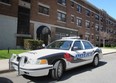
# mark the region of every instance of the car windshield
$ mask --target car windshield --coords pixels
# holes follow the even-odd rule
[[[70,49],[72,42],[73,41],[56,41],[50,44],[45,48],[49,49],[55,49],[68,50]]]

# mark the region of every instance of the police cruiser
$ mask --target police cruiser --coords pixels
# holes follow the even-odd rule
[[[31,77],[45,76],[49,74],[50,74],[53,79],[59,80],[62,76],[64,71],[77,67],[87,64],[92,63],[93,66],[96,67],[99,65],[99,60],[103,57],[101,49],[97,47],[94,47],[89,41],[77,38],[78,37],[65,37],[63,38],[55,41],[50,44],[43,49],[35,50],[19,54],[12,54],[11,58],[9,60],[9,65],[10,69],[13,68],[18,71],[18,74],[24,76],[33,76]]]

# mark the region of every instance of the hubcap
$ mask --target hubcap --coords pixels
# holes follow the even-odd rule
[[[94,63],[97,67],[98,63],[98,57],[95,57]]]
[[[63,69],[62,64],[61,62],[58,67],[58,76],[60,77],[62,74]]]

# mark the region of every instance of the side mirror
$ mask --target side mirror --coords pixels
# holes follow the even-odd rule
[[[45,48],[46,47],[45,44],[42,44],[42,47]]]
[[[78,47],[73,47],[72,50],[74,51],[78,50]]]

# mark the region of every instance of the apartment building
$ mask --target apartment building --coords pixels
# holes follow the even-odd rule
[[[110,16],[103,10],[99,9],[90,3],[85,0],[38,0],[0,0],[0,44],[0,49],[14,48],[18,48],[23,47],[24,39],[33,39],[38,40],[36,39],[43,40],[46,45],[52,41],[59,39],[65,36],[79,36],[84,39],[90,40],[94,45],[102,45],[104,42],[105,40],[105,43],[110,44],[116,41],[116,20]]]

